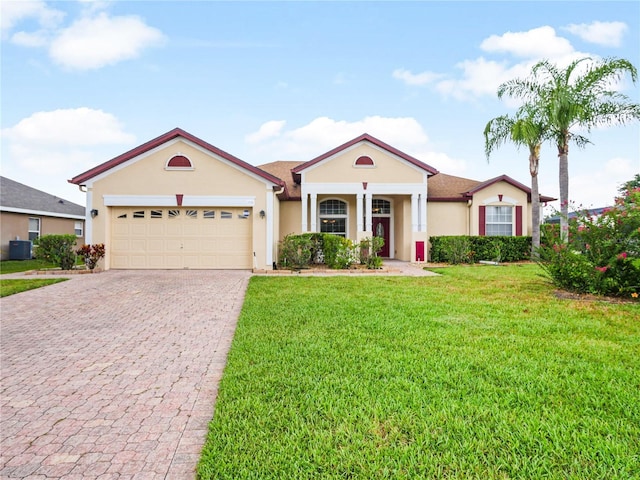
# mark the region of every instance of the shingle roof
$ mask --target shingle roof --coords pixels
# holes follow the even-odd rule
[[[466,201],[468,197],[468,192],[481,183],[480,181],[439,173],[436,175],[430,176],[427,181],[428,187],[428,200],[453,201]]]
[[[465,201],[471,198],[475,193],[496,183],[503,181],[527,193],[528,201],[531,201],[531,188],[521,183],[506,175],[495,177],[485,181],[478,181],[460,177],[440,173],[428,178],[428,199],[434,201]],[[540,195],[540,201],[547,202],[557,200],[552,197]]]
[[[297,200],[301,199],[301,193],[299,184],[295,183],[292,171],[295,167],[303,163],[298,161],[277,161],[258,166],[259,168],[284,181],[285,191],[281,199],[293,200]]]
[[[0,177],[0,210],[5,211],[26,211],[23,213],[36,212],[43,214],[48,212],[52,216],[73,216],[84,217],[85,213],[85,207],[28,186],[4,177]]]

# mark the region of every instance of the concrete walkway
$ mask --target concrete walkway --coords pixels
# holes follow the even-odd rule
[[[71,275],[69,281],[3,298],[0,302],[1,326],[0,339],[1,380],[0,411],[0,479],[153,479],[192,480],[213,411],[217,390],[251,273],[247,271],[111,271],[95,274]],[[407,262],[386,261],[384,270],[372,275],[435,275]],[[52,278],[48,275],[31,276],[12,274],[0,278]]]

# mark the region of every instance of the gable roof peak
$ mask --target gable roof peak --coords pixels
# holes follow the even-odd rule
[[[433,175],[437,174],[438,170],[412,156],[405,153],[367,133],[364,133],[359,136],[309,161],[303,163],[292,169],[292,174],[298,174],[304,170],[343,151],[344,151],[361,142],[366,141],[412,164],[417,167],[422,169]]]

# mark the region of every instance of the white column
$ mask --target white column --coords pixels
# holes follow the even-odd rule
[[[310,231],[313,232],[317,232],[317,194],[313,193],[310,195],[311,199],[310,210],[311,222]]]
[[[412,232],[418,232],[419,228],[418,221],[419,223],[418,212],[418,194],[411,194],[411,210]]]
[[[257,221],[267,221],[266,230],[266,256],[265,263],[267,268],[272,266],[273,261],[274,245],[273,239],[274,235],[274,194],[272,188],[268,187],[266,194],[266,214],[264,219],[257,219]],[[256,213],[254,210],[254,218]]]
[[[420,196],[420,232],[427,232],[427,196],[425,193],[421,193]]]
[[[355,195],[357,199],[356,204],[357,226],[357,232],[362,232],[363,230],[363,218],[364,214],[363,209],[363,201],[364,195],[360,193],[359,193]]]
[[[93,208],[92,194],[91,190],[87,189],[86,196],[85,222],[84,229],[84,243],[88,245],[92,245],[93,235],[93,220],[90,213]],[[103,216],[107,214],[105,206],[103,214]],[[109,220],[108,218],[106,224],[109,224]]]
[[[305,192],[301,192],[301,204],[302,202],[301,211],[301,233],[306,233],[308,230],[308,223],[307,212],[308,206],[307,195]]]
[[[372,195],[369,193],[365,193],[365,205],[366,227],[366,232],[373,232],[372,221]]]

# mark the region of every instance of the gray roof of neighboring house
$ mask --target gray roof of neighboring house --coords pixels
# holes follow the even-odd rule
[[[85,207],[25,185],[7,178],[0,176],[0,210],[27,213],[35,213],[43,215],[67,217],[85,217]]]

